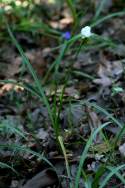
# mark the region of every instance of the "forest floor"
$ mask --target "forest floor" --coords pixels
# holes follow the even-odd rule
[[[47,187],[70,188],[124,188],[125,186],[125,2],[121,0],[104,0],[100,1],[96,0],[84,1],[80,0],[52,1],[48,0],[44,1],[25,1],[21,0],[8,2],[3,0],[0,4],[0,108],[0,188],[42,188]],[[87,37],[81,36],[81,29],[87,26],[91,28],[90,36]]]

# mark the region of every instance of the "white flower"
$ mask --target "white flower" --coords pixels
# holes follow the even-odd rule
[[[92,36],[93,33],[91,33],[91,27],[89,26],[85,26],[85,27],[81,29],[81,37],[84,38],[90,38],[88,37]]]

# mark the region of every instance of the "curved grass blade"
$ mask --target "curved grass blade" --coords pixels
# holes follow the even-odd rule
[[[46,160],[48,159],[46,158],[41,154],[39,154],[39,153],[32,150],[24,146],[22,146],[14,144],[8,145],[10,144],[0,144],[0,148],[5,149],[9,149],[13,150],[17,152],[24,152],[29,153],[35,156],[44,161],[50,166],[54,169],[55,169],[55,168],[50,161]]]
[[[63,140],[61,136],[58,136],[58,139],[63,153],[65,160],[67,173],[69,179],[71,179],[70,170],[68,161],[65,148],[64,145]],[[72,188],[72,184],[70,182],[70,188]]]
[[[0,162],[0,168],[6,168],[10,169],[15,173],[16,173],[17,176],[18,174],[18,173],[14,168],[7,164],[2,162]]]
[[[72,73],[78,76],[80,76],[84,78],[91,79],[89,80],[94,80],[96,78],[88,74],[77,70],[73,70],[73,72]]]
[[[108,20],[114,17],[122,16],[125,15],[125,10],[124,10],[122,11],[121,11],[113,13],[110,14],[101,18],[95,22],[90,24],[92,28],[93,27],[94,27],[100,24],[100,23],[104,23],[103,22]]]
[[[104,164],[102,164],[97,171],[95,175],[94,179],[92,183],[92,188],[98,188],[100,177],[105,173],[106,169],[106,165]]]
[[[121,128],[124,126],[115,118],[107,111],[101,107],[94,103],[91,103],[87,101],[86,101],[83,103],[93,107],[98,110],[104,114],[116,124]]]
[[[77,25],[77,15],[76,11],[75,6],[72,0],[66,0],[67,4],[71,11],[73,17],[74,23],[74,29]]]
[[[80,39],[81,36],[79,35],[77,35],[73,37],[68,41],[66,41],[61,45],[60,46],[61,50],[60,48],[60,53],[56,60],[53,62],[46,74],[44,78],[43,77],[43,82],[44,84],[47,80],[49,76],[51,71],[55,68],[55,70],[54,74],[56,74],[58,71],[61,61],[65,54],[72,45],[73,43]]]
[[[125,186],[125,178],[118,172],[115,173],[115,174],[121,181]],[[109,166],[105,168],[109,169],[108,170],[112,171],[114,168]]]
[[[108,182],[112,176],[116,174],[117,172],[123,168],[125,168],[125,164],[121,165],[115,168],[111,168],[110,170],[112,171],[105,177],[107,178],[103,178],[105,179],[101,181],[101,184],[99,188],[101,188],[105,187]]]
[[[31,31],[34,32],[35,30],[35,32],[39,31],[41,33],[46,36],[49,36],[53,38],[59,39],[60,35],[61,37],[61,32],[58,31],[50,27],[44,23],[43,22],[31,23],[28,18],[27,21],[25,18],[25,22],[22,22],[16,25],[16,31],[26,31],[24,32],[29,31],[27,32]]]
[[[88,140],[81,156],[78,169],[75,181],[75,188],[78,188],[79,187],[79,183],[82,169],[85,159],[86,159],[89,148],[91,145],[94,139],[99,132],[105,127],[111,123],[112,122],[107,122],[105,123],[99,127],[92,133],[91,134],[91,135]]]
[[[1,122],[0,125],[0,131],[9,133],[9,131],[12,133],[17,134],[22,137],[26,140],[27,139],[25,133],[21,131],[23,130],[20,130],[20,129],[13,126],[12,122],[7,121],[9,120],[5,120]]]
[[[37,88],[39,90],[41,97],[41,99],[44,103],[47,108],[48,112],[49,115],[53,126],[54,124],[54,123],[52,115],[50,106],[46,96],[45,95],[43,87],[42,87],[40,82],[39,79],[38,79],[36,74],[32,66],[27,58],[24,53],[23,50],[17,41],[12,32],[7,22],[6,23],[7,29],[9,34],[11,38],[13,43],[14,43],[20,54],[22,56],[23,62],[27,67],[29,71],[33,78]]]
[[[68,45],[68,41],[64,41],[66,42],[61,46],[60,53],[58,57],[53,63],[50,67],[45,76],[43,79],[44,84],[45,83],[49,76],[51,71],[52,71],[55,66],[55,73],[59,72],[58,71],[58,69],[62,59],[63,58],[66,51]]]
[[[96,13],[93,20],[97,20],[101,13],[101,11],[102,11],[105,4],[107,0],[101,0],[98,7],[97,8]]]
[[[114,139],[114,149],[116,147],[117,143],[121,140],[125,133],[125,124],[121,129],[116,135]]]
[[[117,144],[123,136],[125,132],[125,125],[124,125],[115,118],[109,113],[107,112],[109,111],[107,111],[96,104],[94,103],[87,102],[85,101],[86,104],[91,106],[95,108],[101,112],[103,113],[117,125],[120,127],[120,130],[116,135],[114,139],[114,142],[112,148],[114,148],[118,145]]]

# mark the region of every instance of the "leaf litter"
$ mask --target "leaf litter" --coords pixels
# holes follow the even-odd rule
[[[113,88],[121,88],[125,89],[124,84],[124,19],[118,18],[112,18],[111,20],[98,26],[95,31],[103,36],[108,36],[119,43],[115,48],[107,47],[94,48],[94,49],[89,48],[84,51],[80,51],[78,55],[71,55],[74,48],[64,56],[59,69],[59,81],[60,87],[55,88],[53,78],[53,72],[51,72],[47,85],[44,86],[48,100],[50,101],[51,109],[53,106],[54,98],[56,95],[56,107],[59,112],[59,125],[64,139],[64,143],[71,172],[71,177],[67,177],[67,172],[65,166],[65,159],[58,146],[46,107],[34,96],[27,92],[25,88],[17,88],[14,84],[4,83],[0,84],[0,130],[1,134],[0,145],[11,145],[16,144],[20,146],[26,147],[46,157],[54,166],[56,171],[50,169],[48,165],[39,158],[35,157],[34,153],[27,153],[22,151],[10,150],[9,147],[0,151],[1,155],[0,160],[14,166],[14,169],[20,172],[19,178],[15,176],[10,169],[0,169],[1,179],[0,184],[1,188],[7,187],[10,188],[16,188],[19,186],[22,188],[30,188],[28,187],[40,188],[54,185],[61,188],[68,187],[71,180],[75,183],[75,178],[78,168],[78,164],[83,149],[90,134],[102,124],[107,121],[106,117],[102,113],[98,112],[92,107],[81,104],[81,101],[87,100],[95,102],[106,109],[116,118],[123,122],[125,120],[124,116],[125,112],[124,106],[125,100],[124,92],[120,92],[112,94]],[[41,32],[36,38],[32,37],[23,31],[21,32],[16,32],[16,37],[24,49],[26,54],[42,83],[42,79],[48,70],[52,63],[57,57],[58,51],[53,51],[55,47],[59,45],[59,41],[49,37],[41,36]],[[26,68],[22,66],[22,60],[13,45],[9,44],[5,41],[5,45],[2,46],[0,52],[0,79],[7,79],[20,80],[22,77],[24,81],[32,84],[33,81]],[[102,164],[109,164],[108,159],[111,163],[110,148],[109,143],[103,141],[99,132],[94,140],[93,144],[90,148],[85,161],[84,168],[88,176],[93,179],[95,173],[98,171]],[[45,2],[42,8],[46,14],[42,16],[46,23],[54,29],[58,30],[63,34],[66,30],[70,31],[73,26],[73,18],[69,9],[66,5],[53,6],[53,11]],[[122,142],[118,143],[116,150],[114,152],[119,163],[124,162],[122,158],[125,154],[124,141],[124,137]],[[112,122],[110,127],[104,129],[104,134],[107,133],[110,142],[119,130]],[[66,72],[69,67],[73,67],[72,68],[65,86],[62,107],[60,111],[60,102],[59,98],[61,94],[64,85],[62,77],[65,77]],[[107,14],[115,5],[116,1],[109,1],[105,6],[102,13]],[[89,11],[80,22],[85,24],[92,16],[93,11]],[[119,183],[118,179],[113,177],[107,187],[111,187]],[[74,74],[75,70],[92,76],[94,78],[90,79],[80,74]],[[80,182],[80,188],[85,186],[85,181],[81,177]],[[92,1],[96,9],[99,1]],[[80,3],[76,8],[81,10]],[[87,4],[85,2],[85,6],[90,9]],[[122,156],[118,159],[119,154]],[[7,173],[9,173],[9,182],[8,177]],[[9,134],[6,133],[8,130]]]

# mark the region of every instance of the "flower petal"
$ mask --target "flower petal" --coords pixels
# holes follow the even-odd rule
[[[89,26],[85,26],[85,27],[81,29],[81,34],[82,38],[88,38],[92,35],[91,31],[91,27]]]

